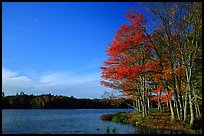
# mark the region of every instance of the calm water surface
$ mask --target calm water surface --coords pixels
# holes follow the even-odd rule
[[[142,134],[147,133],[154,134],[158,134],[165,133],[163,134],[177,133],[181,132],[175,132],[167,130],[151,130],[138,127],[134,127],[130,125],[101,120],[100,117],[103,114],[121,112],[127,112],[127,109],[2,109],[2,133],[5,134],[34,134],[107,134],[106,130],[109,126],[110,130],[110,134],[114,133],[117,134]],[[111,131],[115,128],[115,132]]]

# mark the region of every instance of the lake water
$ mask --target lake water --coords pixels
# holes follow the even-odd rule
[[[154,129],[152,130],[139,127],[135,127],[130,125],[101,120],[100,117],[103,114],[121,112],[127,112],[127,109],[2,109],[2,133],[5,134],[105,134],[109,133],[105,130],[109,127],[110,129],[109,134],[142,134],[146,133],[151,134],[162,134],[181,133],[167,130],[162,130]],[[115,131],[111,130],[115,129]]]

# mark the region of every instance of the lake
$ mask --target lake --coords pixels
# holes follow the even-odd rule
[[[165,130],[153,129],[147,129],[139,127],[136,127],[126,124],[117,123],[109,121],[104,121],[100,119],[100,116],[104,114],[120,112],[127,112],[127,109],[2,109],[2,133],[5,134],[107,134],[107,130],[108,126],[110,129],[109,133],[112,134],[151,134],[180,134],[181,132]],[[130,110],[133,112],[133,109]],[[115,131],[111,130],[115,129]]]

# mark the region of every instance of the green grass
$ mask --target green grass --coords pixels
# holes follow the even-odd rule
[[[120,123],[126,122],[126,121],[128,118],[129,117],[125,114],[119,113],[121,114],[114,114],[112,118],[112,121],[117,122],[122,122]]]

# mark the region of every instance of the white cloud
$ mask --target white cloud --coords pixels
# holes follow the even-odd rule
[[[28,76],[20,75],[18,74],[20,73],[15,72],[5,68],[2,68],[2,90],[7,94],[14,94],[15,92],[15,90],[19,92],[19,91],[29,89],[31,86],[32,88],[32,81]]]
[[[11,85],[19,87],[25,87],[27,85],[31,85],[31,79],[27,76],[22,76],[20,75],[16,72],[14,72],[4,68],[2,68],[2,79],[3,85]]]
[[[53,73],[47,74],[43,76],[40,77],[39,82],[40,84],[47,85],[66,85],[81,84],[89,82],[98,80],[100,75],[99,74],[101,73],[90,73],[82,74],[78,75],[73,73],[72,74],[70,73],[60,72],[58,73]]]
[[[18,72],[14,71],[4,68],[2,68],[2,81],[3,83],[2,88],[5,94],[8,95],[14,95],[18,92],[23,91],[26,93],[31,94],[36,94],[51,93],[57,95],[65,95],[77,97],[90,97],[88,98],[100,97],[103,93],[104,87],[100,85],[99,80],[100,82],[100,72],[84,73],[79,73],[81,74],[70,72],[50,72],[45,74],[37,75],[37,77],[29,77],[29,75],[23,75]]]

